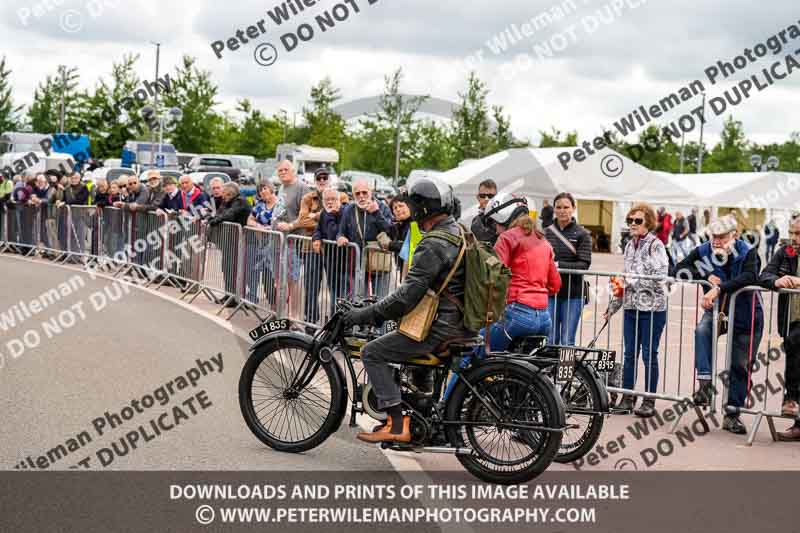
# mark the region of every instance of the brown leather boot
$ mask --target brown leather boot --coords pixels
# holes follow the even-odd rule
[[[403,431],[399,434],[395,434],[391,433],[392,422],[392,418],[388,417],[386,426],[375,432],[361,432],[357,434],[357,438],[362,441],[370,443],[389,442],[407,443],[411,442],[410,421],[410,416],[403,416]]]
[[[778,432],[777,437],[779,441],[789,442],[793,442],[800,441],[800,427],[795,425],[782,432]]]
[[[793,400],[785,400],[782,406],[782,414],[786,416],[790,416],[797,417],[800,413],[800,406],[797,401]]]

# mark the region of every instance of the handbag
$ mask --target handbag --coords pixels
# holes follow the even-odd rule
[[[718,314],[717,323],[717,336],[725,335],[728,331],[728,318],[726,314],[723,310],[725,307],[727,300],[727,294],[725,294],[720,305]]]
[[[437,292],[429,289],[413,310],[412,310],[402,318],[398,328],[398,332],[409,338],[418,342],[423,342],[427,337],[438,310],[441,295],[453,277],[463,258],[467,245],[465,236],[462,229],[459,227],[461,233],[462,245],[455,263]]]
[[[384,273],[391,272],[392,268],[392,254],[384,251],[380,246],[378,241],[368,241],[364,249],[366,254],[367,270],[370,273]],[[364,240],[364,232],[359,221],[358,215],[358,211],[356,208],[354,215],[358,232],[362,243]],[[366,224],[366,214],[365,216],[365,226]]]
[[[575,246],[559,231],[554,228],[554,224],[545,227],[545,231],[548,231],[555,236],[576,256],[578,255]],[[590,286],[588,281],[584,279],[583,282],[583,288],[582,292],[584,305],[588,305],[590,302]]]

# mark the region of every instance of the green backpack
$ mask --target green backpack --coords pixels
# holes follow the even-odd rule
[[[477,331],[500,319],[505,309],[507,293],[511,278],[511,271],[505,266],[489,243],[477,241],[473,233],[460,226],[467,244],[464,257],[466,272],[464,305],[457,304],[463,313],[463,323],[465,328],[471,331]],[[424,234],[423,240],[430,237],[443,239],[457,246],[462,246],[462,239],[444,231],[434,230]]]

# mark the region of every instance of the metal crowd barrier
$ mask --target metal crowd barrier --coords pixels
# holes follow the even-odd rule
[[[239,295],[243,300],[260,308],[265,309],[279,316],[283,314],[285,298],[283,296],[285,267],[284,266],[284,233],[249,227],[244,227],[243,232],[243,240],[244,250],[242,271],[244,278]]]
[[[691,334],[703,313],[700,303],[703,294],[702,286],[711,286],[707,281],[684,281],[664,276],[650,276],[619,272],[607,272],[558,269],[561,274],[582,275],[584,280],[588,281],[588,305],[583,304],[587,288],[583,283],[580,289],[580,304],[574,306],[564,305],[566,313],[578,312],[575,344],[585,346],[596,337],[595,347],[617,351],[616,371],[611,375],[605,374],[608,392],[644,398],[658,399],[684,404],[686,409],[681,410],[670,431],[677,428],[683,413],[692,407],[699,418],[705,423],[702,413],[691,401],[696,389],[696,374],[694,360],[694,335]],[[655,340],[653,321],[644,333],[648,338],[641,342],[638,332],[639,321],[649,318],[649,312],[637,310],[633,313],[635,324],[633,359],[634,365],[633,388],[623,388],[622,377],[625,366],[625,312],[624,305],[611,317],[605,330],[601,331],[611,295],[609,284],[611,277],[649,281],[662,284],[666,298],[665,326],[659,339]],[[658,375],[654,392],[649,392],[645,381],[646,373],[639,369],[645,365],[640,343],[649,346],[656,355]],[[550,337],[554,344],[567,344],[555,331],[558,315],[558,305],[551,304],[553,310]],[[716,359],[717,344],[712,342],[712,362]],[[712,312],[715,320],[718,312],[716,303]],[[560,301],[557,295],[551,299],[556,304]]]
[[[167,273],[181,281],[183,285],[181,288],[187,288],[186,284],[190,282],[199,282],[201,278],[201,267],[204,255],[206,229],[203,220],[182,214],[171,213],[167,215],[167,230],[165,234],[164,269]]]
[[[99,252],[100,234],[100,214],[97,208],[93,206],[79,206],[69,206],[70,213],[68,219],[69,247],[69,251],[84,255],[88,255],[97,256]]]
[[[358,246],[352,242],[341,248],[334,241],[321,241],[319,253],[314,250],[312,239],[304,236],[288,235],[286,239],[284,276],[286,291],[286,302],[288,314],[296,321],[312,326],[322,325],[332,313],[337,298],[345,298],[352,299],[360,296],[364,276]]]
[[[39,231],[41,226],[40,219],[40,207],[28,205],[9,204],[6,221],[6,227],[8,243],[11,248],[18,253],[25,255],[29,255],[35,252],[39,242]]]
[[[163,271],[165,232],[167,219],[165,215],[161,215],[154,212],[138,211],[132,211],[129,216],[130,226],[129,238],[126,244],[131,257],[131,262],[138,266],[148,267],[144,272],[159,272]]]
[[[111,258],[120,258],[124,257],[126,244],[128,242],[129,222],[129,213],[120,208],[110,207],[104,207],[100,219],[100,246],[99,255]]]
[[[223,222],[217,225],[208,226],[206,239],[204,256],[201,267],[201,279],[203,284],[225,294],[218,302],[227,305],[234,303],[237,295],[241,294],[243,278],[241,266],[243,262],[241,257],[242,247],[241,243],[243,232],[241,225],[229,222]]]
[[[764,317],[764,329],[757,344],[753,338],[758,335],[754,322],[755,314],[751,312],[750,331],[742,331],[740,335],[747,335],[748,349],[748,374],[745,406],[740,407],[726,406],[724,411],[728,414],[752,414],[756,417],[749,432],[747,445],[751,447],[761,423],[766,417],[773,441],[778,441],[773,418],[782,418],[793,421],[794,417],[782,415],[780,407],[776,410],[767,405],[770,395],[781,394],[780,406],[782,402],[786,376],[772,373],[772,363],[777,363],[783,355],[784,363],[789,355],[779,347],[783,344],[780,340],[789,334],[789,327],[793,321],[791,304],[787,310],[786,331],[780,332],[776,328],[777,314],[776,294],[800,295],[800,290],[792,289],[781,289],[774,292],[759,286],[749,286],[741,289],[730,297],[729,330],[726,346],[724,368],[727,373],[725,377],[717,376],[723,387],[723,402],[727,397],[732,370],[731,365],[735,343],[732,333],[735,316],[735,305],[738,298],[747,298],[748,305],[755,306],[757,301],[761,303]],[[768,303],[762,302],[761,293],[769,293]],[[758,379],[757,374],[763,374],[763,379]],[[765,351],[761,351],[760,347],[766,345]]]

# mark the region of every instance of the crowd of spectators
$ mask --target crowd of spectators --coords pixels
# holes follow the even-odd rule
[[[369,183],[356,180],[352,185],[353,199],[332,187],[329,170],[322,168],[315,173],[313,187],[300,181],[291,162],[283,161],[278,165],[279,191],[268,181],[258,185],[255,206],[250,206],[236,184],[213,179],[205,191],[185,175],[176,180],[151,170],[143,183],[133,174],[110,181],[99,179],[90,190],[77,172],[63,177],[53,172],[28,178],[0,179],[0,207],[27,205],[43,209],[41,240],[47,245],[64,232],[55,219],[55,211],[62,205],[90,205],[161,214],[180,213],[205,220],[210,227],[208,239],[220,249],[227,306],[238,306],[236,284],[239,274],[235,254],[224,251],[221,223],[270,231],[268,238],[287,242],[287,289],[291,296],[291,316],[309,325],[318,324],[331,313],[337,297],[354,297],[357,284],[363,287],[366,294],[378,297],[388,294],[391,276],[406,271],[420,236],[402,192],[387,203],[375,198]],[[707,210],[699,222],[696,208],[686,216],[642,203],[633,205],[626,217],[629,239],[623,244],[625,280],[613,291],[606,317],[623,310],[623,358],[620,375],[612,376],[612,383],[634,390],[639,355],[644,363],[644,391],[655,394],[659,383],[659,347],[667,319],[667,276],[704,281],[701,316],[694,333],[695,366],[698,383],[695,404],[703,406],[712,388],[712,346],[715,332],[729,335],[732,343],[727,406],[742,409],[751,386],[750,375],[764,327],[764,308],[759,294],[737,299],[734,322],[715,324],[715,305],[723,316],[730,315],[730,296],[745,286],[758,284],[770,290],[800,289],[797,249],[800,245],[800,218],[791,223],[789,243],[780,247],[777,228],[771,220],[765,228],[767,266],[763,270],[757,244],[743,235],[733,214],[711,221]],[[492,244],[513,274],[506,315],[492,327],[492,347],[502,350],[514,337],[545,334],[552,345],[575,345],[576,332],[591,291],[582,273],[592,266],[592,236],[575,218],[576,200],[568,193],[558,194],[535,218],[527,203],[499,194],[496,183],[488,178],[479,184],[477,195],[479,211],[470,228],[478,239]],[[783,414],[800,417],[800,296],[782,293],[779,298],[778,320],[787,360]],[[252,302],[274,304],[280,289],[274,242],[247,240],[244,295]],[[643,417],[655,416],[655,399],[647,397],[637,408],[637,397],[623,394],[617,407]],[[747,432],[735,410],[725,415],[723,428],[739,435]],[[352,260],[355,249],[364,260],[363,279],[354,279]],[[800,441],[800,422],[778,435],[783,440]],[[321,305],[321,294],[327,294],[329,305]],[[710,270],[697,267],[707,263],[714,265]]]

